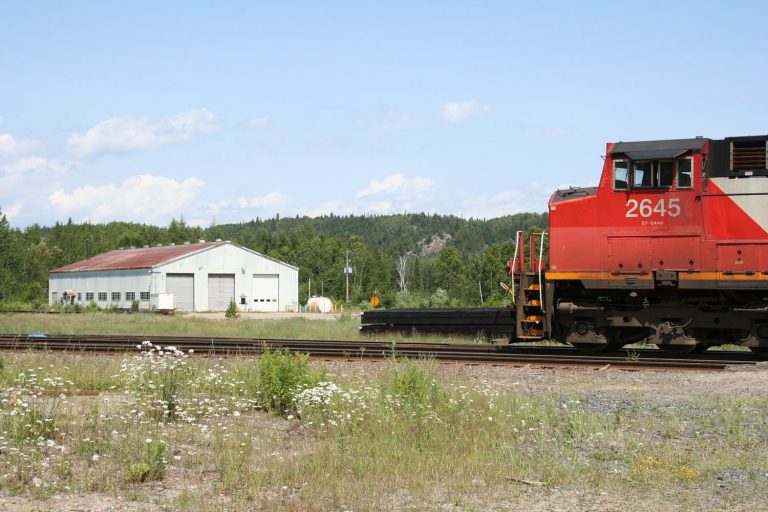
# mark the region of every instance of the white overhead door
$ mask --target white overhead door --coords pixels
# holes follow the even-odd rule
[[[174,307],[179,310],[184,311],[194,311],[194,274],[166,274],[166,292],[174,294]]]
[[[279,305],[278,301],[279,293],[279,275],[275,274],[254,274],[253,279],[253,311],[279,311]]]
[[[235,278],[234,274],[208,274],[208,309],[216,311],[226,310],[231,300],[234,300],[235,294]]]

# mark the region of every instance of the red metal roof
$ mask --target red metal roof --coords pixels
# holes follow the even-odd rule
[[[228,243],[229,242],[208,242],[183,245],[155,247],[119,250],[115,250],[84,260],[67,265],[50,271],[51,273],[68,272],[115,270],[150,268],[202,250]]]

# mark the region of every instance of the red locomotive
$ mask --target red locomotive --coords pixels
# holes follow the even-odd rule
[[[517,252],[509,264],[515,283],[516,338],[521,339],[557,339],[587,350],[600,350],[645,340],[671,352],[685,352],[725,343],[737,343],[765,353],[768,349],[768,135],[713,140],[699,137],[692,139],[608,143],[599,187],[557,190],[549,201],[548,261],[544,253],[544,234],[531,235],[528,258],[524,253],[524,234],[518,233]]]

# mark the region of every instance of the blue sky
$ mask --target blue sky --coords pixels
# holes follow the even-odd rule
[[[0,208],[15,227],[64,221],[134,221],[165,225],[175,216],[201,226],[275,216],[430,212],[488,218],[523,211],[545,211],[548,196],[555,187],[597,184],[606,142],[704,136],[713,138],[768,133],[768,4],[761,2],[436,2],[116,2],[46,2],[2,0],[0,8]]]

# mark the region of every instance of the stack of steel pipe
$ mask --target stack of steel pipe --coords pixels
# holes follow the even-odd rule
[[[370,333],[395,332],[408,335],[412,333],[481,336],[489,339],[498,338],[510,338],[514,332],[514,318],[511,311],[507,308],[493,308],[449,309],[394,309],[366,311],[361,315],[361,332]]]

